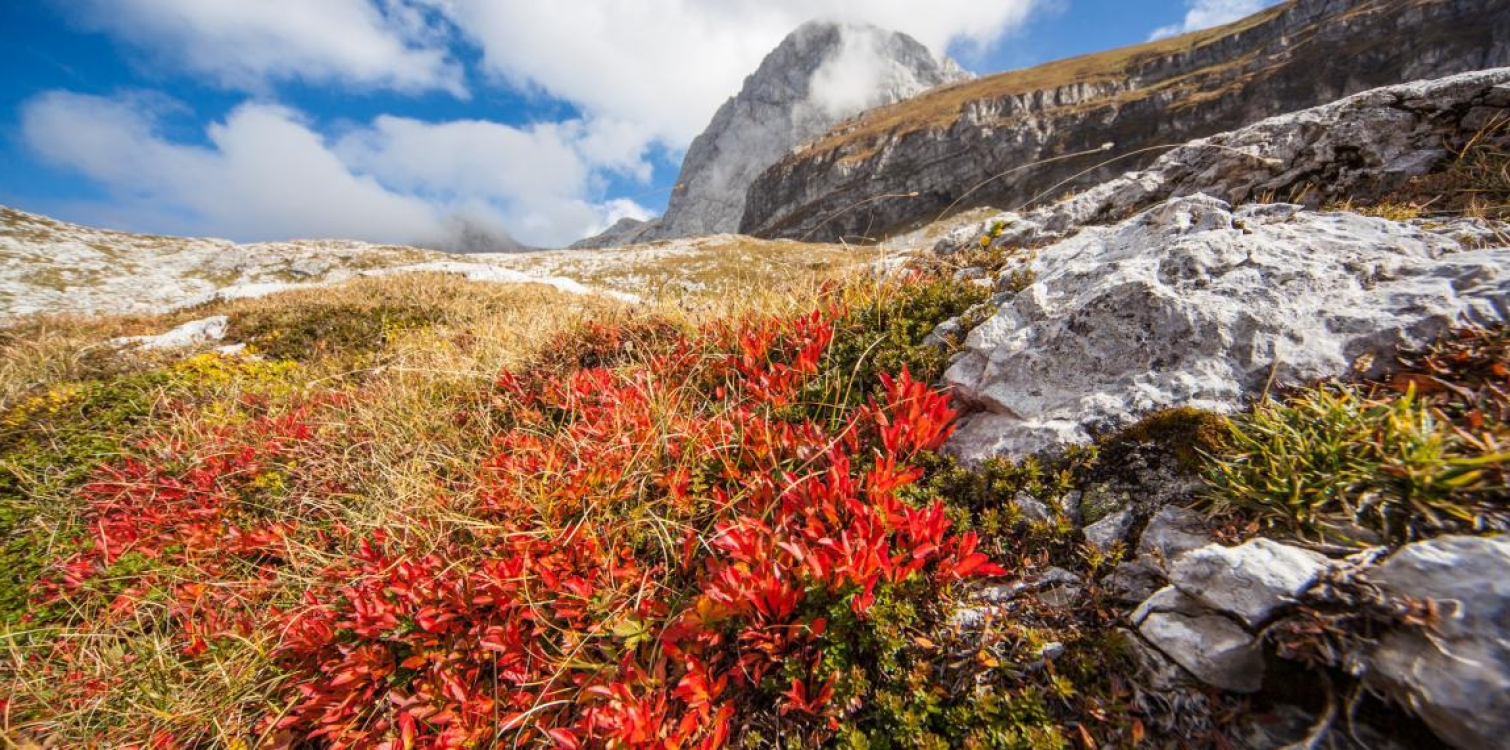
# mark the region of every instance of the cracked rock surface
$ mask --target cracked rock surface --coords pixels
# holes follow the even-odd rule
[[[1042,249],[1021,267],[1008,266],[1003,278],[1025,267],[1037,281],[1003,302],[992,316],[968,334],[965,354],[944,376],[956,393],[980,408],[951,439],[950,449],[970,462],[996,455],[1028,455],[1060,444],[1089,442],[1093,432],[1127,426],[1140,415],[1162,408],[1188,406],[1227,412],[1267,387],[1342,375],[1364,356],[1384,358],[1398,346],[1418,346],[1463,322],[1489,323],[1510,319],[1510,247],[1473,248],[1438,227],[1342,213],[1316,213],[1288,204],[1258,204],[1235,209],[1216,197],[1197,195],[1170,200],[1116,225],[1086,228],[1069,239]]]
[[[1169,579],[1175,587],[1198,600],[1207,607],[1235,616],[1248,628],[1257,628],[1266,623],[1286,605],[1296,601],[1330,566],[1324,555],[1259,537],[1235,548],[1212,545],[1186,553],[1170,568]]]

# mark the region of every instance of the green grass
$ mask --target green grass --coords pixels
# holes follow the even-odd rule
[[[61,547],[76,531],[75,507],[69,500],[69,491],[83,481],[94,467],[119,454],[123,444],[144,427],[170,382],[163,372],[149,372],[105,380],[60,384],[27,398],[0,415],[0,625],[14,624],[28,609],[28,591],[49,561],[60,556]]]
[[[1432,535],[1504,525],[1510,514],[1510,493],[1504,483],[1510,455],[1495,439],[1482,439],[1457,429],[1443,414],[1411,393],[1372,398],[1353,386],[1322,386],[1281,402],[1266,402],[1232,420],[1228,445],[1209,465],[1207,474],[1218,511],[1242,509],[1256,512],[1267,521],[1303,533],[1346,537],[1356,524],[1396,543]]]

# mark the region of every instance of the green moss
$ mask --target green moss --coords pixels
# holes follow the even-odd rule
[[[271,359],[307,362],[323,356],[348,356],[374,353],[386,347],[400,331],[426,327],[439,321],[442,315],[439,309],[414,305],[383,304],[370,306],[351,304],[299,304],[245,314],[232,320],[227,337],[248,344],[253,350]]]
[[[945,346],[924,345],[923,341],[938,326],[951,318],[964,317],[989,297],[989,290],[973,283],[941,277],[925,277],[921,281],[899,285],[893,293],[880,295],[868,304],[848,312],[837,324],[835,338],[824,365],[830,373],[865,387],[853,390],[863,397],[878,380],[879,373],[899,373],[906,367],[917,381],[932,382],[941,378],[951,356],[963,344],[962,340],[947,341]],[[976,319],[961,320],[961,331],[967,331],[980,321]]]
[[[1220,451],[1228,440],[1229,424],[1226,418],[1216,413],[1191,407],[1179,407],[1154,412],[1131,426],[1101,441],[1100,452],[1103,462],[1114,462],[1128,450],[1141,445],[1154,445],[1168,450],[1173,454],[1181,468],[1193,472],[1199,471],[1205,464],[1205,457]]]

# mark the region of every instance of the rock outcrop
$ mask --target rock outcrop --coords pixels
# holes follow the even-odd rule
[[[1116,226],[1088,228],[1002,274],[1004,285],[1028,275],[1037,280],[1020,291],[1003,291],[995,314],[967,335],[965,355],[945,375],[957,393],[984,411],[969,418],[950,443],[966,459],[1037,452],[1057,444],[1087,442],[1094,432],[1125,426],[1145,412],[1179,405],[1228,412],[1273,383],[1297,383],[1341,375],[1367,356],[1386,358],[1398,346],[1422,345],[1456,323],[1510,320],[1510,247],[1476,248],[1454,234],[1485,235],[1478,220],[1403,223],[1345,213],[1313,213],[1291,204],[1258,204],[1235,209],[1215,198],[1201,195],[1173,199]]]
[[[633,244],[641,235],[646,233],[648,227],[653,224],[655,220],[647,221],[641,220],[630,217],[620,219],[601,233],[584,239],[572,244],[568,249],[593,249],[607,247],[615,247]]]
[[[957,84],[864,115],[790,155],[764,173],[750,186],[740,231],[758,236],[866,240],[952,212],[982,206],[1013,208],[1103,182],[1152,162],[1167,144],[1178,144],[1375,87],[1510,64],[1510,0],[1292,0],[1228,27]]]
[[[1036,244],[1066,236],[1084,226],[1115,221],[1168,198],[1204,193],[1238,204],[1271,196],[1304,196],[1311,204],[1387,193],[1413,178],[1428,173],[1450,156],[1448,148],[1461,148],[1497,119],[1510,118],[1510,68],[1500,68],[1375,89],[1311,109],[1270,118],[1241,129],[1190,142],[1160,157],[1149,168],[1113,179],[1061,201],[1026,213],[1004,212],[982,222],[985,227],[999,224],[1005,229],[994,241],[997,246]],[[983,227],[971,224],[948,233],[934,246],[937,253],[948,254],[977,244]]]
[[[745,81],[740,92],[719,108],[706,130],[695,139],[688,150],[666,213],[661,218],[639,225],[620,224],[601,235],[577,243],[574,247],[607,247],[654,240],[737,232],[745,209],[747,187],[762,172],[801,143],[821,135],[846,118],[875,107],[906,99],[935,86],[970,78],[951,59],[937,57],[912,37],[864,24],[809,21],[789,35]]]
[[[1377,611],[1427,606],[1439,616],[1384,624],[1379,638],[1361,638],[1336,666],[1347,667],[1379,694],[1419,716],[1441,738],[1457,748],[1505,747],[1510,733],[1510,539],[1452,536],[1410,544],[1377,563],[1378,551],[1360,553],[1344,560],[1330,560],[1312,551],[1262,538],[1233,548],[1214,544],[1181,553],[1166,570],[1172,584],[1153,594],[1129,615],[1135,652],[1145,654],[1146,679],[1155,690],[1179,689],[1180,675],[1172,671],[1166,659],[1200,682],[1234,692],[1252,692],[1262,688],[1265,658],[1260,625],[1301,610],[1299,606],[1335,607],[1333,587],[1369,592]]]

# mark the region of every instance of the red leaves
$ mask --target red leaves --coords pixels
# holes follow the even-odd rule
[[[774,704],[787,721],[822,727],[833,719],[832,680],[822,675],[829,603],[846,602],[863,619],[884,587],[910,582],[941,582],[1002,572],[975,549],[974,535],[954,536],[940,503],[911,506],[898,494],[922,478],[911,459],[944,443],[955,415],[946,398],[902,371],[863,409],[812,403],[834,329],[823,314],[710,328],[696,338],[624,336],[602,325],[588,334],[594,348],[573,366],[500,375],[493,403],[499,426],[492,456],[442,505],[466,520],[424,542],[375,536],[360,540],[338,523],[312,532],[289,520],[246,513],[239,496],[264,477],[292,473],[289,459],[314,436],[298,413],[207,442],[196,450],[159,444],[160,460],[128,459],[105,469],[90,487],[92,541],[88,552],[59,566],[51,586],[60,596],[79,589],[123,554],[168,557],[203,572],[207,580],[174,589],[185,655],[195,657],[212,648],[218,635],[260,628],[279,634],[273,658],[286,674],[287,709],[269,729],[292,742],[313,741],[331,748],[398,748],[549,744],[558,747],[720,747],[726,742],[741,706]],[[296,607],[283,612],[221,584],[284,565],[294,537],[315,542],[333,558]],[[632,358],[614,347],[641,345]]]
[[[320,605],[288,619],[283,666],[307,677],[285,724],[329,738],[337,745],[365,746],[394,731],[377,707],[398,699],[408,706],[398,729],[404,742],[433,743],[443,730],[469,742],[488,738],[493,706],[504,706],[506,732],[563,747],[722,746],[742,696],[762,690],[767,678],[796,668],[805,675],[776,698],[780,713],[826,721],[833,684],[819,675],[827,622],[806,609],[815,595],[848,597],[857,615],[869,611],[879,588],[931,572],[940,581],[1001,571],[974,550],[974,536],[953,537],[941,506],[909,507],[896,494],[922,477],[909,458],[943,444],[955,415],[945,398],[905,373],[884,379],[876,402],[850,412],[848,422],[777,419],[775,410],[799,404],[809,380],[819,373],[833,330],[821,314],[706,331],[702,345],[731,352],[721,359],[701,356],[687,339],[633,367],[582,367],[554,376],[539,371],[499,378],[508,429],[480,474],[478,515],[505,531],[417,558],[368,551],[361,566],[331,575],[341,586],[319,597]],[[625,546],[624,514],[650,507],[683,530],[650,556]],[[594,340],[613,341],[612,331],[597,330]],[[863,467],[851,457],[869,449]],[[593,360],[615,361],[607,350]]]
[[[953,421],[957,414],[949,405],[947,397],[930,389],[927,385],[913,380],[906,367],[896,379],[884,373],[879,376],[883,387],[884,403],[878,406],[873,401],[870,408],[880,432],[880,440],[885,452],[903,458],[909,458],[920,451],[938,449],[953,432]]]

